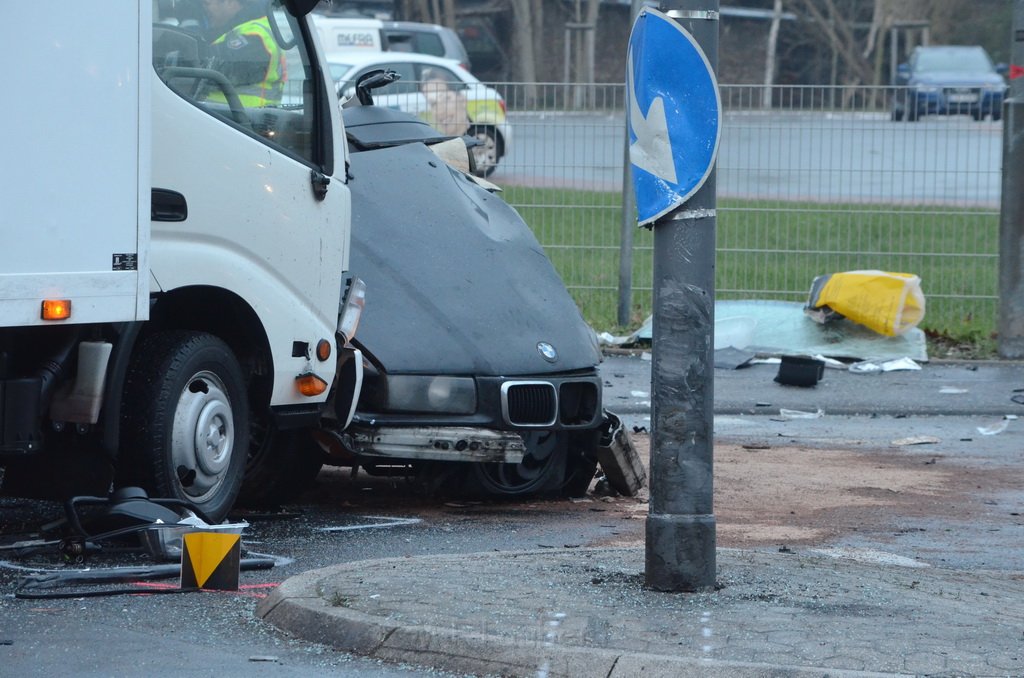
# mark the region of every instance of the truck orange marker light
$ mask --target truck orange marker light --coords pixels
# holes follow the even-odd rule
[[[328,384],[325,380],[313,373],[305,373],[296,377],[296,384],[300,392],[305,396],[310,397],[320,395],[328,388]]]
[[[331,343],[325,339],[321,339],[318,343],[316,349],[316,354],[319,361],[326,361],[330,357],[332,350]]]
[[[41,308],[41,316],[43,320],[64,320],[69,318],[71,314],[71,300],[65,299],[57,300],[43,300]]]

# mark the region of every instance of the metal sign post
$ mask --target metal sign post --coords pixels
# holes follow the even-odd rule
[[[716,192],[714,167],[721,127],[721,104],[714,72],[717,59],[719,0],[679,0],[662,4],[670,9],[664,14],[646,8],[638,17],[631,36],[627,75],[632,166],[640,224],[654,227],[654,287],[650,507],[646,525],[645,580],[650,588],[666,591],[693,591],[713,587],[716,575],[716,526],[713,508],[713,355]]]
[[[999,287],[1000,309],[998,332],[998,350],[1000,357],[1007,359],[1024,359],[1024,193],[1021,189],[1024,182],[1024,0],[1015,0],[1014,5],[1010,72],[1009,97],[1003,105],[1003,166],[999,247]]]

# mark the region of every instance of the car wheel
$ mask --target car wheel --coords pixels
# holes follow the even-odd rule
[[[471,149],[474,159],[476,175],[482,177],[490,176],[496,169],[499,161],[503,154],[503,146],[500,136],[494,127],[488,126],[475,126],[470,128],[469,135],[477,140],[477,144]]]
[[[192,503],[213,521],[220,522],[232,507],[240,489],[249,439],[248,402],[242,370],[229,347],[217,337],[204,333],[175,331],[156,334],[142,341],[132,357],[125,388],[124,413],[118,483],[140,484],[154,497],[181,499]]]
[[[994,122],[1001,120],[1001,109],[996,108],[991,111],[991,120]]]
[[[469,494],[497,497],[551,496],[556,495],[579,496],[584,494],[594,476],[597,462],[585,457],[569,432],[561,431],[537,431],[523,434],[526,450],[522,463],[514,464],[479,463],[473,465],[468,475],[466,488]]]
[[[325,461],[325,453],[312,439],[306,429],[281,431],[270,422],[256,420],[251,427],[251,438],[245,474],[238,502],[249,507],[276,506],[293,500],[313,484]]]
[[[906,114],[906,122],[916,122],[919,118],[919,113],[916,107],[912,105],[907,108]]]
[[[894,108],[891,112],[891,121],[897,122],[902,121],[903,117],[903,110]]]

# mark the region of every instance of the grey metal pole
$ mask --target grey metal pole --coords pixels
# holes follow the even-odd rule
[[[624,134],[624,157],[620,243],[619,278],[617,313],[618,326],[625,327],[631,323],[633,258],[633,233],[637,226],[635,197],[632,187],[632,174],[629,150],[630,138],[628,128]],[[636,18],[642,5],[642,0],[631,0],[631,25]]]
[[[663,591],[695,591],[713,587],[716,575],[716,524],[713,510],[713,353],[716,208],[716,173],[713,169],[705,184],[677,210],[654,222],[654,303],[652,385],[652,432],[650,470],[650,506],[646,524],[645,580],[648,587]],[[718,60],[719,0],[676,0],[663,2],[664,11],[692,34],[716,71]]]
[[[628,129],[625,136],[625,141],[620,239],[619,279],[618,289],[617,320],[619,326],[625,327],[631,323],[632,290],[633,254],[633,237],[634,231],[637,227],[635,196],[632,187],[632,174],[629,150],[630,142]]]
[[[1010,79],[1009,97],[1003,104],[1003,164],[999,245],[999,287],[1000,307],[997,348],[1000,357],[1007,359],[1024,359],[1024,189],[1024,94],[1024,76]],[[1024,0],[1014,0],[1011,63],[1020,66],[1024,65]]]

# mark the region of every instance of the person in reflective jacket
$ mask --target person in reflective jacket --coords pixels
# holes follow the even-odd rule
[[[286,75],[286,68],[284,54],[274,37],[265,11],[266,3],[261,0],[203,0],[209,27],[207,36],[210,40],[214,69],[224,74],[236,91],[244,107],[261,107],[280,104]],[[207,98],[212,101],[227,101],[224,92],[214,91]]]

